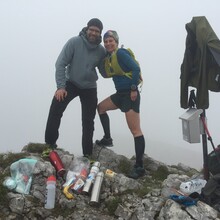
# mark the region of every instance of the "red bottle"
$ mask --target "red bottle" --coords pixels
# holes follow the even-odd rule
[[[49,157],[51,163],[55,168],[57,172],[57,174],[58,176],[63,177],[65,173],[65,171],[64,166],[57,152],[53,150],[53,151],[50,152]]]

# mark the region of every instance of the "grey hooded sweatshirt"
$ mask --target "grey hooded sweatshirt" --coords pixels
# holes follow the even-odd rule
[[[96,67],[101,68],[101,64],[103,59],[105,55],[105,51],[104,47],[100,44],[101,42],[101,37],[97,44],[93,44],[88,41],[86,37],[86,27],[80,32],[79,36],[73,37],[67,41],[58,57],[55,65],[56,69],[56,81],[58,89],[65,88],[67,79],[68,80],[78,87],[82,89],[96,88],[97,86],[96,82],[98,78],[96,70]]]

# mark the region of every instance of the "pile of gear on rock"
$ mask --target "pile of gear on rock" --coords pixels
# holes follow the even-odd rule
[[[113,171],[107,168],[104,172],[100,170],[100,161],[92,161],[85,157],[75,157],[70,165],[67,172],[66,171],[59,155],[56,150],[50,150],[48,156],[51,163],[55,167],[57,177],[63,179],[62,190],[67,199],[74,199],[74,194],[82,194],[91,196],[90,201],[90,205],[98,205],[100,193],[104,175],[111,177],[118,175]],[[189,206],[196,205],[199,200],[211,206],[220,212],[220,144],[208,156],[209,171],[211,175],[208,181],[207,181],[200,176],[194,177],[187,181],[180,184],[179,190],[175,190],[175,194],[172,194],[168,197],[183,206]],[[29,194],[32,181],[33,170],[37,161],[36,159],[30,158],[24,158],[12,163],[10,167],[11,177],[6,177],[3,183],[4,186],[13,191],[23,194]],[[47,178],[45,201],[45,208],[49,209],[53,209],[55,205],[56,181],[56,177],[52,175]]]
[[[57,177],[62,183],[62,191],[68,200],[74,199],[74,194],[82,194],[91,196],[90,201],[90,205],[99,205],[99,198],[104,175],[108,177],[115,177],[116,173],[109,169],[105,169],[104,172],[100,170],[100,161],[92,161],[85,157],[74,157],[67,171],[65,169],[59,154],[57,150],[49,150],[47,155],[49,160],[54,167],[56,171],[56,176],[52,174],[48,177],[46,182],[45,207],[47,209],[52,209],[55,207],[56,189],[56,183]],[[18,193],[25,194],[29,194],[32,182],[33,171],[36,163],[38,159],[28,158],[23,158],[11,164],[10,169],[11,176],[4,179],[3,185],[7,187],[8,189]]]
[[[174,194],[170,195],[170,198],[180,204],[184,206],[187,206],[196,205],[198,201],[201,201],[209,205],[218,211],[220,211],[220,145],[219,145],[215,148],[214,148],[212,152],[208,154],[208,165],[210,176],[210,178],[206,181],[205,179],[201,178],[193,178],[186,182],[182,182],[180,185],[180,190],[176,190],[176,194]]]

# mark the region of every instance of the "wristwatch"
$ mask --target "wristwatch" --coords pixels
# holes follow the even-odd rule
[[[136,91],[137,90],[137,86],[133,84],[131,86],[131,91]]]

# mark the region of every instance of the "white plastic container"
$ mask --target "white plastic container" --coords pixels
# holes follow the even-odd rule
[[[46,191],[46,195],[45,208],[48,209],[53,209],[55,205],[55,201],[56,189],[56,177],[52,175],[48,177],[47,182]]]
[[[201,189],[206,185],[207,181],[203,179],[193,179],[187,182],[184,182],[180,184],[180,191],[184,193],[185,194],[190,194],[194,192],[196,192],[200,194],[201,193]]]

